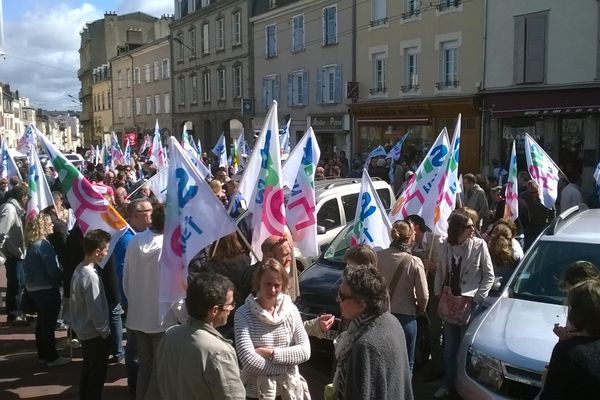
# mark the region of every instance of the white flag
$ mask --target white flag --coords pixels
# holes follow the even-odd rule
[[[226,144],[226,139],[224,135],[224,133],[222,133],[217,142],[211,151],[219,158],[219,167],[226,167],[229,165],[227,157]]]
[[[170,163],[168,169],[168,175],[172,190],[167,191],[167,195],[164,238],[164,245],[160,260],[161,269],[160,300],[171,304],[185,297],[185,290],[187,286],[188,266],[193,257],[201,250],[216,240],[236,231],[236,226],[221,203],[216,197],[211,189],[174,137],[169,137],[169,143]]]
[[[2,148],[1,152],[2,160],[0,166],[0,177],[3,178],[9,179],[16,175],[21,180],[21,175],[16,163],[13,158],[10,154],[7,147],[6,140],[2,140]],[[9,188],[11,188],[10,185],[9,183]]]
[[[558,195],[559,169],[553,161],[539,145],[535,141],[532,137],[527,134],[525,136],[525,149],[526,159],[528,167],[528,171],[532,179],[538,184],[540,201],[547,209],[553,209]]]
[[[319,252],[317,237],[316,205],[314,181],[314,175],[320,156],[320,150],[313,130],[310,126],[305,134],[292,151],[282,169],[283,179],[283,185],[292,190],[286,206],[286,214],[287,222],[296,246],[303,256],[318,256]]]
[[[378,195],[374,187],[367,171],[363,169],[361,189],[358,199],[351,242],[352,246],[359,244],[367,244],[373,248],[385,249],[389,247],[391,242],[391,224],[389,219]]]
[[[43,210],[54,203],[53,197],[42,166],[34,146],[33,145],[29,155],[28,190],[30,199],[27,204],[27,210],[26,217],[28,221],[37,215]]]
[[[161,203],[165,203],[166,202],[168,186],[168,168],[164,168],[160,170],[145,183],[152,191],[157,200]]]
[[[516,145],[513,139],[509,171],[505,197],[505,205],[503,218],[514,221],[519,217],[518,204],[518,175],[517,168]]]

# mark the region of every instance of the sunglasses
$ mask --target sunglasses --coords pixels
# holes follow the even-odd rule
[[[274,248],[287,242],[287,238],[285,237],[280,237],[270,248],[270,250],[273,250]]]
[[[338,289],[338,293],[337,296],[341,303],[349,299],[354,299],[354,297],[353,296],[344,294],[341,290]]]

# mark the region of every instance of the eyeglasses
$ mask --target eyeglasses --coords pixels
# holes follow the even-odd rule
[[[234,300],[233,302],[224,304],[223,305],[219,305],[219,308],[226,311],[233,311],[231,310],[235,309],[236,304]],[[224,308],[227,307],[228,307],[228,309]]]
[[[283,243],[287,242],[287,238],[285,237],[281,237],[271,246],[269,250],[273,250],[276,247],[283,244]]]
[[[345,294],[340,290],[338,288],[338,292],[337,297],[341,303],[349,299],[354,299],[354,297],[350,295]]]

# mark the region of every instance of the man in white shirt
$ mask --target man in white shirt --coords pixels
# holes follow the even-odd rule
[[[560,212],[563,212],[574,206],[584,203],[579,185],[581,181],[581,177],[575,173],[571,173],[568,177],[569,182],[563,189],[560,195]]]

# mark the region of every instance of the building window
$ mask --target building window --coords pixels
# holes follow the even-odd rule
[[[419,0],[406,0],[405,7],[405,12],[402,16],[404,19],[418,16],[419,12],[420,12],[419,8],[420,2]]]
[[[542,83],[545,79],[546,53],[546,47],[547,25],[548,17],[547,12],[538,13],[515,17],[514,80],[516,84],[533,83]]]
[[[151,81],[151,75],[150,68],[150,64],[145,64],[145,82],[148,83]]]
[[[233,46],[240,45],[241,43],[241,12],[237,11],[232,14],[232,42]]]
[[[437,9],[440,11],[444,11],[453,8],[458,8],[461,2],[460,0],[440,0],[438,6],[437,4]]]
[[[318,70],[317,83],[317,102],[320,104],[338,104],[341,102],[342,84],[342,70],[341,65],[327,65],[329,66],[324,66]]]
[[[209,54],[210,52],[209,30],[209,25],[210,24],[206,23],[202,25],[202,54]]]
[[[189,32],[190,40],[190,58],[194,58],[196,55],[196,35],[195,28],[192,27]]]
[[[176,37],[177,37],[177,40],[176,40],[178,44],[177,49],[177,60],[179,61],[183,61],[184,55],[183,48],[184,50],[183,41],[183,34],[180,32],[179,32]]]
[[[337,44],[337,6],[333,5],[325,8],[323,8],[323,19],[322,23],[323,29],[323,46]]]
[[[111,95],[111,91],[109,88],[107,98],[108,109],[111,109],[111,99],[112,101]]]
[[[305,106],[309,103],[307,102],[308,88],[308,72],[303,70],[299,70],[288,74],[288,106],[297,107],[301,106]]]
[[[293,21],[292,44],[292,52],[297,52],[305,49],[305,44],[304,21],[304,15],[298,15],[293,17]]]
[[[242,68],[241,64],[233,67],[233,97],[236,98],[241,98],[242,96]]]
[[[128,88],[130,88],[132,83],[131,69],[129,68],[126,69],[127,89]]]
[[[156,81],[160,79],[160,62],[158,61],[154,61],[153,64],[153,77],[154,81]]]
[[[132,99],[129,97],[127,97],[126,100],[126,116],[129,118],[133,117],[132,116]]]
[[[402,92],[414,91],[418,90],[418,49],[415,45],[415,47],[409,47],[404,49],[404,75],[403,79],[404,83],[401,88]]]
[[[277,5],[277,0],[268,0],[268,8],[270,9],[274,9]]]
[[[218,98],[218,100],[225,100],[226,96],[226,88],[225,69],[221,68],[217,70]]]
[[[210,1],[212,0],[201,0],[201,6],[202,8],[206,7],[210,5]]]
[[[203,75],[203,99],[205,103],[207,103],[211,101],[211,97],[210,84],[211,86],[210,72],[205,72]]]
[[[135,67],[134,70],[134,84],[139,85],[141,82],[140,72],[140,68],[139,67]]]
[[[139,97],[136,97],[135,100],[135,112],[138,117],[141,113],[141,102]]]
[[[150,96],[146,96],[145,101],[146,111],[146,115],[151,115],[152,113],[152,97]]]
[[[163,96],[164,109],[164,113],[169,114],[170,112],[170,95],[169,93],[165,93]]]
[[[266,111],[271,105],[273,100],[279,100],[280,96],[280,79],[278,75],[272,74],[274,75],[268,75],[263,78],[263,107]]]
[[[277,56],[277,26],[274,24],[265,27],[265,38],[266,58],[271,58]]]
[[[165,79],[169,79],[170,77],[170,61],[168,58],[164,58],[162,61],[162,78]]]
[[[442,42],[440,45],[441,60],[440,71],[441,72],[440,81],[437,85],[438,89],[442,89],[456,87],[459,85],[458,76],[458,40],[450,40],[452,41]]]
[[[217,50],[223,50],[225,46],[224,41],[224,18],[220,18],[216,20],[216,46]]]
[[[371,27],[380,25],[388,23],[387,14],[387,0],[372,0],[372,18],[370,22]]]
[[[102,110],[105,110],[106,108],[105,98],[105,94],[106,93],[102,92]]]
[[[188,11],[190,14],[194,12],[195,10],[195,0],[188,0]]]
[[[179,98],[179,105],[185,105],[185,81],[183,76],[178,79],[179,86],[178,88]]]
[[[197,90],[198,92],[197,83],[197,77],[194,73],[194,75],[191,75],[191,103],[193,104],[197,104],[198,100],[198,95]]]
[[[160,104],[161,96],[159,95],[155,95],[154,98],[154,104],[155,114],[160,114],[161,110],[161,102]]]
[[[387,93],[386,80],[386,68],[387,52],[379,52],[372,54],[372,85],[370,91],[370,95],[381,95]]]

